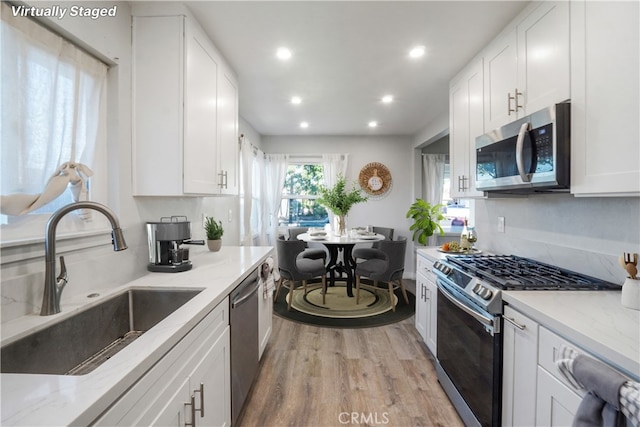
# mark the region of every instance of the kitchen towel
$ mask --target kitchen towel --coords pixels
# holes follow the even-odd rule
[[[263,299],[267,299],[271,297],[275,288],[276,283],[280,280],[280,277],[278,269],[273,267],[275,263],[273,257],[268,257],[263,263],[260,268],[259,273],[259,285],[263,286]]]
[[[577,389],[586,389],[587,393],[578,407],[573,423],[573,427],[609,426],[616,427],[625,425],[625,416],[629,419],[634,426],[638,426],[640,419],[640,387],[638,383],[630,381],[606,365],[592,358],[580,354],[566,346],[562,346],[560,350],[561,358],[556,361],[556,365],[563,376]]]

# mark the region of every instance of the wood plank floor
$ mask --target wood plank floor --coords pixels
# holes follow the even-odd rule
[[[431,357],[414,327],[414,317],[391,325],[373,328],[351,329],[331,329],[300,324],[274,316],[272,336],[263,356],[259,375],[236,425],[269,427],[292,426],[298,427],[359,425],[416,426],[464,426],[437,381]]]

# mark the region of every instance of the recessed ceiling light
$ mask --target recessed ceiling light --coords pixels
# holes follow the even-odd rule
[[[286,60],[290,59],[292,55],[291,51],[287,48],[283,47],[280,48],[279,47],[276,54],[278,58],[282,60]]]
[[[304,121],[300,123],[300,127],[303,128],[307,128],[309,127],[309,123],[308,122],[304,122]]]
[[[413,58],[418,58],[424,55],[425,53],[425,47],[423,46],[417,46],[413,48],[412,48],[409,53],[409,56]]]
[[[377,127],[378,123],[375,121],[370,121],[368,124],[368,125],[370,128],[374,128]]]
[[[301,99],[299,96],[293,96],[291,99],[291,103],[294,104],[300,104],[302,100]]]
[[[393,100],[393,96],[391,95],[386,95],[382,97],[382,102],[385,103],[391,103]]]

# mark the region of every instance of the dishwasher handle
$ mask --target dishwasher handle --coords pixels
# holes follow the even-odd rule
[[[232,302],[231,303],[231,309],[235,309],[243,304],[255,294],[259,289],[260,285],[258,281],[256,281],[255,287],[249,292],[242,296],[239,295],[241,294],[236,295]],[[247,284],[245,287],[249,287]]]

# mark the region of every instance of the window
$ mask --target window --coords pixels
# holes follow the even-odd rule
[[[317,163],[290,163],[288,167],[283,190],[283,195],[279,212],[279,226],[324,227],[329,221],[327,210],[315,201],[319,197],[318,192],[319,187],[323,184],[323,168],[321,164]]]
[[[455,231],[457,226],[461,229],[464,224],[464,219],[470,219],[471,212],[470,209],[470,201],[465,199],[455,199],[451,197],[450,188],[451,184],[449,156],[447,156],[444,171],[444,175],[442,203],[445,207],[443,211],[445,218],[444,220],[440,222],[443,227],[450,227]]]
[[[102,96],[106,88],[107,65],[29,18],[12,15],[8,5],[3,3],[0,27],[2,38],[2,103],[0,193],[4,196],[15,194],[34,195],[32,199],[3,198],[3,210],[5,214],[0,215],[3,242],[43,236],[44,223],[55,210],[75,200],[106,200],[106,97]],[[103,226],[70,225],[69,230],[82,231]],[[61,184],[54,187],[49,179],[55,175]],[[68,187],[69,179],[76,184],[73,191]],[[56,173],[65,163],[69,166],[61,173]],[[52,195],[37,199],[39,194]],[[95,179],[89,180],[92,171]]]

